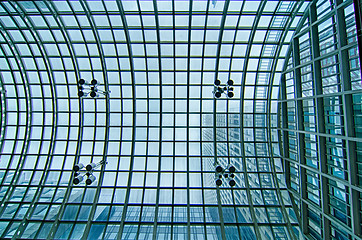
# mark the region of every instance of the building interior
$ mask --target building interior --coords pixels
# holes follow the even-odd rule
[[[296,1],[234,0],[46,0],[0,2],[0,239],[181,239],[214,240],[255,239],[362,240],[362,89],[361,70],[362,24],[360,0],[300,0]]]

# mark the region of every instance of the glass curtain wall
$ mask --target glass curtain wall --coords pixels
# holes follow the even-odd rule
[[[310,5],[303,18],[302,24],[293,37],[291,50],[286,69],[282,76],[280,108],[282,148],[281,152],[286,167],[287,185],[292,197],[301,227],[308,239],[360,239],[361,233],[361,210],[362,130],[361,113],[362,85],[355,12],[359,11],[355,1],[317,1]]]

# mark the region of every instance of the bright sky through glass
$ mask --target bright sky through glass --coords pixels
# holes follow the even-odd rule
[[[101,224],[104,238],[110,234],[131,234],[133,227],[137,227],[136,234],[140,239],[143,226],[156,236],[163,227],[173,234],[197,236],[196,231],[214,238],[229,236],[257,238],[263,233],[273,238],[291,235],[297,224],[284,182],[277,135],[277,103],[280,78],[290,41],[298,23],[308,5],[308,1],[140,1],[25,1],[0,3],[0,72],[1,87],[6,90],[6,95],[2,95],[2,153],[0,166],[4,173],[4,184],[12,193],[24,196],[41,186],[30,200],[20,197],[19,210],[32,204],[60,207],[60,221],[52,225],[55,232],[43,236],[41,232],[21,230],[21,235],[40,238],[80,238],[74,226],[85,228],[84,232],[91,235],[95,227],[86,220]],[[75,163],[98,162],[105,158],[108,164],[94,172],[97,181],[89,186],[72,184],[72,168]],[[99,89],[110,93],[95,99],[78,97],[77,81],[82,78],[89,82],[93,79],[99,80]],[[215,161],[226,169],[231,164],[237,168],[235,175],[236,185],[232,190],[225,179],[220,189],[215,186]],[[234,82],[234,97],[215,100],[213,93],[216,78],[224,84],[231,78]],[[49,219],[59,210],[46,210],[38,214],[38,219]],[[46,228],[42,221],[33,223],[40,229]],[[85,215],[83,205],[93,210]],[[30,212],[23,215],[27,219],[34,215]],[[7,222],[18,222],[13,215]],[[117,228],[111,228],[113,221],[117,221]],[[0,237],[8,236],[5,229]],[[72,227],[67,228],[68,221],[72,222]],[[6,205],[13,201],[6,198]],[[264,223],[259,230],[258,223]]]

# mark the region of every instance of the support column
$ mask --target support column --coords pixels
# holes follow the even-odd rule
[[[306,181],[307,183],[306,173],[306,169],[301,166],[305,165],[305,146],[304,133],[300,132],[304,130],[303,107],[302,101],[300,98],[302,97],[301,80],[301,69],[299,68],[300,64],[300,58],[299,39],[294,37],[292,44],[293,50],[293,63],[295,68],[294,73],[294,77],[295,95],[296,113],[297,144],[298,148],[298,155],[297,159],[299,163],[299,171],[300,199],[307,199],[307,188]],[[301,201],[300,204],[301,228],[304,234],[308,234],[308,229],[307,204],[303,201]]]
[[[345,145],[346,149],[346,153],[348,177],[348,182],[354,186],[358,186],[357,157],[356,142],[347,138],[354,137],[355,137],[353,104],[352,93],[342,95],[343,112],[345,132],[347,139]],[[341,81],[342,87],[341,92],[352,91],[351,83],[348,50],[348,48],[342,48],[348,45],[346,40],[347,38],[344,8],[339,8],[336,13],[337,19],[337,30],[339,54]],[[361,222],[359,192],[352,188],[348,188],[349,196],[351,224],[352,232],[356,235],[361,235],[361,228],[360,224]],[[358,43],[359,51],[361,51],[362,40],[361,31],[361,24],[360,5],[355,2],[361,3],[358,1],[354,1]],[[343,0],[338,0],[336,4],[342,4]],[[360,58],[361,60],[361,53]]]
[[[328,175],[326,141],[326,137],[319,135],[326,133],[325,128],[325,123],[323,94],[322,83],[321,64],[320,60],[313,61],[313,78],[314,94],[316,97],[314,100],[315,109],[316,113],[316,128],[318,135],[316,135],[317,140],[317,144],[319,165],[319,170],[323,173]],[[330,237],[331,228],[330,226],[331,224],[329,219],[324,216],[329,214],[328,182],[328,178],[325,177],[325,175],[321,175],[320,178],[321,202],[321,209],[324,214],[322,216],[322,231],[324,240]],[[317,24],[313,25],[312,24],[317,21],[317,14],[316,3],[313,3],[310,8],[311,34],[311,42],[312,58],[316,59],[320,57],[319,37]]]

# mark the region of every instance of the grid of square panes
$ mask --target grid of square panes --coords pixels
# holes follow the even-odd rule
[[[25,2],[0,2],[0,45],[2,117],[1,144],[2,153],[0,162],[1,186],[0,194],[3,207],[0,212],[0,237],[47,238],[65,238],[98,237],[107,239],[120,238],[182,238],[186,237],[214,239],[266,235],[272,238],[288,238],[297,224],[284,183],[281,159],[272,155],[278,153],[276,123],[278,87],[285,56],[291,36],[309,2],[269,1],[91,1],[23,1]],[[94,172],[98,182],[88,187],[72,185],[72,167],[76,161],[87,163],[100,161],[106,155],[108,165]],[[237,167],[236,179],[237,185],[232,191],[225,183],[220,190],[221,207],[217,200],[218,192],[214,182],[214,154],[225,167],[229,162]],[[100,80],[99,89],[111,91],[109,98],[78,100],[76,82],[79,78]],[[213,82],[217,78],[225,82],[232,78],[235,83],[235,97],[229,100],[221,99],[217,101],[216,110],[218,114],[214,115]],[[260,222],[262,227],[253,229]]]
[[[283,158],[286,162],[290,172],[287,182],[300,215],[307,209],[307,218],[302,221],[302,229],[308,229],[308,236],[312,239],[357,239],[360,218],[361,186],[360,175],[354,168],[361,169],[360,147],[361,131],[361,116],[360,91],[362,89],[361,74],[357,44],[356,28],[354,12],[354,6],[352,2],[325,1],[320,0],[311,5],[308,13],[302,26],[294,37],[293,48],[299,50],[290,55],[284,76],[286,88],[283,97],[282,114],[287,114],[286,122],[281,123],[288,129],[282,129],[281,136],[287,135],[287,141],[282,145],[290,150]],[[297,80],[301,81],[301,86],[296,86]],[[297,116],[300,111],[303,117]],[[294,100],[294,96],[302,97]],[[302,181],[308,181],[305,186]],[[351,188],[351,184],[358,187]],[[353,199],[352,195],[359,196]]]

